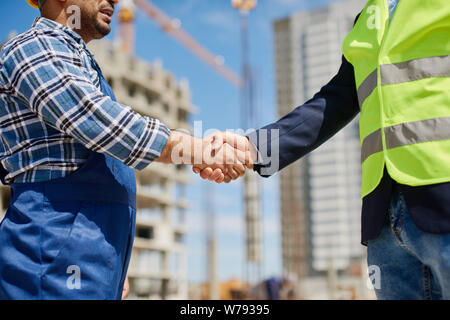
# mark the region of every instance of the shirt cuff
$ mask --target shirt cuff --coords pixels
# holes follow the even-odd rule
[[[168,141],[170,134],[170,129],[158,119],[146,118],[147,122],[146,126],[142,132],[139,139],[125,163],[128,166],[138,170],[142,170],[155,160],[159,158],[163,149]]]

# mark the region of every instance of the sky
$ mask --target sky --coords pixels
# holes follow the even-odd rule
[[[240,128],[239,92],[235,87],[165,34],[149,19],[142,12],[138,12],[136,23],[136,55],[148,61],[161,60],[164,68],[172,72],[177,79],[185,78],[189,80],[193,103],[199,111],[191,117],[191,121],[202,121],[203,130],[212,129],[223,130]],[[240,181],[229,184],[215,185],[211,182],[202,181],[198,176],[192,174],[191,183],[187,189],[187,197],[191,205],[187,213],[188,233],[185,240],[187,250],[188,282],[197,283],[206,281],[206,253],[203,205],[205,188],[211,189],[215,206],[217,237],[217,262],[219,279],[244,278],[244,266],[245,248],[242,185]],[[240,51],[239,14],[230,6],[230,0],[156,0],[152,2],[171,17],[179,19],[182,27],[204,46],[215,54],[223,56],[228,67],[238,73],[240,69]],[[257,8],[250,14],[250,60],[257,75],[256,92],[256,107],[258,111],[259,127],[277,120],[272,27],[274,20],[285,17],[294,12],[320,7],[339,0],[259,0]],[[262,266],[264,278],[282,274],[280,226],[279,179],[278,174],[268,179],[261,179],[262,189],[263,229],[263,252],[264,262]],[[15,1],[0,1],[0,41],[7,39],[11,29],[19,33],[27,30],[39,12],[27,5],[25,0]],[[107,38],[113,40],[117,24],[113,22],[113,31]]]

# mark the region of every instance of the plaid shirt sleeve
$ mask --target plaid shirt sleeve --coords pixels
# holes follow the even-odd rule
[[[48,36],[43,33],[33,40],[11,49],[4,64],[11,87],[15,90],[18,97],[26,102],[39,118],[58,130],[74,138],[90,150],[108,155],[121,161],[128,166],[140,170],[159,157],[170,135],[170,130],[159,120],[139,115],[130,108],[114,101],[109,97],[104,95],[93,83],[87,70],[83,65],[81,58],[67,44],[56,37]]]

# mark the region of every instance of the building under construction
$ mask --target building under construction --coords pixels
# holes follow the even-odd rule
[[[159,299],[187,299],[186,266],[186,253],[183,241],[185,234],[185,212],[188,206],[185,196],[185,189],[188,182],[190,173],[187,167],[163,164],[154,162],[145,169],[136,172],[138,209],[135,240],[128,274],[130,282],[130,298]],[[176,82],[174,76],[163,70],[160,62],[148,63],[124,52],[108,41],[93,42],[89,47],[101,67],[105,77],[113,89],[119,102],[131,107],[140,114],[160,119],[170,128],[190,129],[188,118],[195,110],[191,103],[190,92],[187,81]]]

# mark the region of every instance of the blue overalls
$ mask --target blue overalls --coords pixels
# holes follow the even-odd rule
[[[122,291],[129,263],[134,236],[136,213],[136,185],[134,171],[121,162],[103,154],[92,152],[81,168],[65,178],[44,182],[11,185],[11,203],[0,226],[0,299],[121,299]],[[101,73],[99,67],[95,64],[101,80],[101,91],[115,100],[115,96]]]

